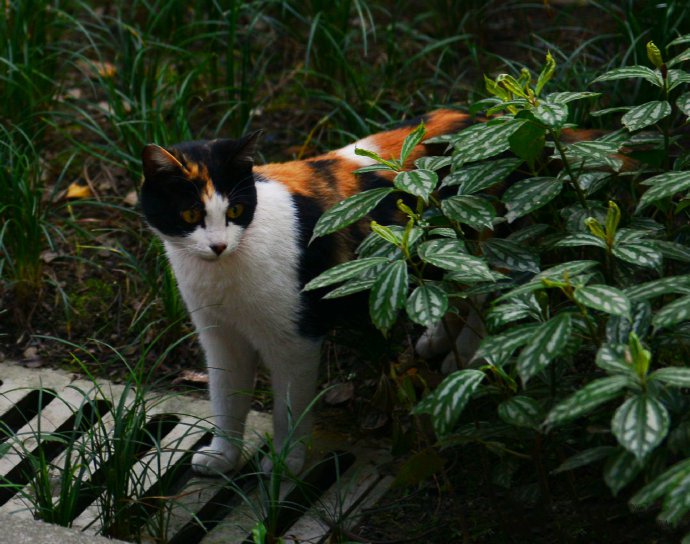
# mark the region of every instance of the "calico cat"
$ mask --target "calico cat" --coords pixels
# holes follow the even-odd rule
[[[273,396],[274,443],[277,450],[288,440],[291,421],[297,421],[315,395],[321,344],[325,333],[342,311],[347,301],[323,301],[319,292],[301,292],[303,285],[326,269],[352,258],[357,245],[368,233],[368,221],[361,221],[344,231],[309,242],[316,221],[326,209],[357,192],[392,183],[390,175],[373,173],[354,175],[353,171],[374,162],[354,153],[356,147],[374,151],[386,158],[399,156],[403,139],[418,125],[418,119],[396,129],[372,135],[346,147],[311,159],[255,166],[254,161],[259,132],[235,140],[225,139],[195,141],[164,148],[153,144],[145,146],[142,156],[144,180],[141,190],[141,204],[147,223],[162,240],[183,298],[198,333],[208,367],[210,396],[217,430],[211,444],[195,453],[192,462],[195,471],[207,474],[227,472],[237,465],[240,455],[239,443],[250,404],[257,364],[261,360],[271,373]],[[466,114],[450,110],[438,110],[423,117],[428,137],[455,132],[472,123]],[[287,458],[287,468],[298,473],[304,464],[305,442],[299,439]],[[310,433],[309,417],[302,417],[292,436],[302,439]],[[409,163],[430,152],[430,147],[420,144],[410,153]],[[388,215],[395,210],[394,200],[379,213]],[[390,219],[371,214],[382,223]]]

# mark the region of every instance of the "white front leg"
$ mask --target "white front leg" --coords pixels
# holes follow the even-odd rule
[[[215,434],[210,445],[199,450],[192,459],[192,469],[203,474],[215,474],[227,472],[235,468],[240,459],[244,426],[252,399],[258,354],[241,335],[225,326],[210,326],[203,328],[198,326],[201,344],[205,353],[209,379],[209,387],[215,430]]]
[[[270,368],[273,393],[274,451],[279,454],[286,447],[285,462],[289,470],[297,475],[303,467],[306,455],[306,441],[311,431],[312,419],[310,405],[315,396],[322,341],[311,341],[303,339],[295,339],[288,345],[262,354],[265,363]],[[269,472],[273,466],[270,458],[266,458],[262,463],[263,470]]]

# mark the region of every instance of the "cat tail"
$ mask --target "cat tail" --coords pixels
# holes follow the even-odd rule
[[[451,135],[471,125],[475,122],[469,114],[449,109],[439,109],[417,118],[408,121],[398,128],[372,135],[358,143],[358,147],[375,151],[384,159],[399,159],[404,139],[423,122],[425,130],[423,141],[412,149],[405,163],[405,169],[414,168],[414,161],[421,157],[429,155],[442,155],[448,147],[446,143],[429,144],[424,142],[429,139],[447,135]]]

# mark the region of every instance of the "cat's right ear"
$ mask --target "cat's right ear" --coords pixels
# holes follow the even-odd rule
[[[147,179],[164,173],[168,174],[181,171],[184,169],[181,163],[170,152],[159,146],[154,144],[150,144],[145,146],[142,152],[142,161],[144,174]]]

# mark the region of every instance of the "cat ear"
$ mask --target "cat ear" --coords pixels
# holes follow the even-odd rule
[[[142,152],[142,161],[144,173],[146,178],[150,178],[156,175],[167,172],[172,173],[178,171],[183,170],[182,164],[170,152],[159,146],[154,144],[150,144],[145,146]]]
[[[263,130],[257,130],[237,140],[229,139],[217,139],[212,142],[214,153],[223,161],[239,163],[243,163],[251,165],[254,163],[254,157],[257,150],[259,137],[263,134]]]
[[[254,159],[258,146],[258,142],[264,131],[260,129],[249,134],[243,137],[239,140],[239,149],[235,155],[235,159],[243,162],[254,163]]]

